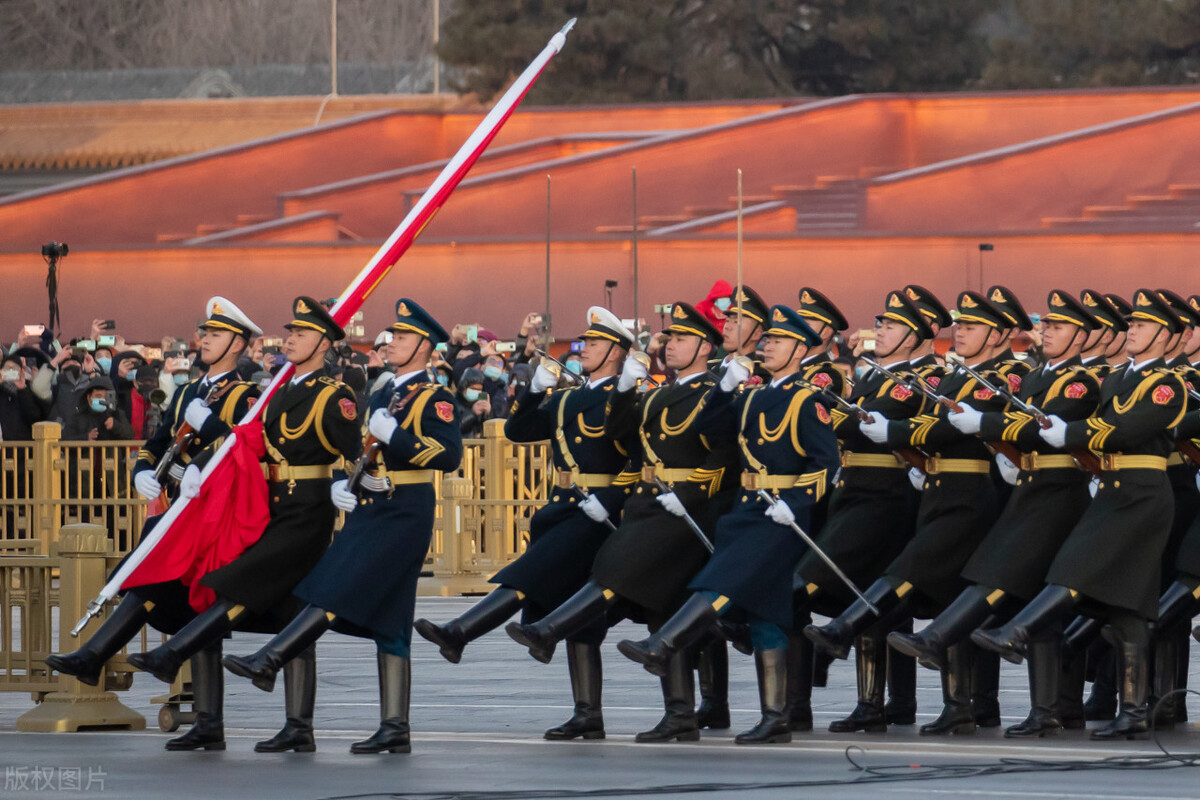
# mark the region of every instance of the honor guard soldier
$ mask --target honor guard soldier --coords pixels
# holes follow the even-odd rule
[[[891,633],[887,640],[892,647],[918,658],[922,664],[939,670],[945,668],[948,648],[957,646],[991,616],[1012,613],[1034,597],[1043,587],[1045,574],[1063,541],[1087,508],[1089,473],[1080,469],[1073,456],[1049,445],[1038,434],[1040,427],[1033,413],[1015,407],[1005,412],[979,413],[964,402],[961,413],[950,413],[950,422],[963,433],[977,435],[985,441],[1009,443],[1021,455],[1005,469],[1005,479],[1015,482],[1015,489],[997,521],[963,570],[963,577],[972,583],[918,635]],[[1047,363],[1025,375],[1018,397],[1034,410],[1072,421],[1090,417],[1099,399],[1099,384],[1082,365],[1078,354],[1091,332],[1102,325],[1080,302],[1064,291],[1053,290],[1047,298],[1048,311],[1043,317],[1043,348]],[[1061,664],[1061,629],[1030,643],[1030,678],[1032,710],[1027,720],[1006,730],[1006,737],[1042,736],[1059,731],[1064,723],[1073,728],[1084,727],[1081,709],[1064,721],[1058,702],[1058,677]]]
[[[236,628],[275,633],[299,610],[292,590],[320,559],[331,541],[337,510],[330,499],[330,481],[343,460],[356,458],[362,446],[354,392],[323,373],[325,357],[333,343],[345,337],[342,329],[316,300],[301,296],[295,300],[284,349],[296,375],[274,393],[264,413],[263,421],[270,518],[260,537],[230,563],[208,573],[198,582],[216,593],[216,600],[159,648],[130,656],[130,664],[170,684],[184,659],[219,640],[227,632]],[[285,668],[287,723],[276,736],[255,746],[257,752],[314,751],[312,716],[315,692],[315,648],[310,648]],[[180,488],[182,496],[193,497],[199,493],[201,468],[214,451],[210,450],[198,456],[185,472]]]
[[[1162,354],[1171,337],[1183,328],[1180,317],[1152,290],[1137,291],[1127,339],[1127,351],[1133,360],[1129,366],[1110,375],[1101,388],[1101,402],[1092,416],[1071,423],[1051,416],[1051,426],[1038,434],[1055,447],[1086,448],[1100,456],[1102,474],[1094,499],[1067,538],[1046,575],[1046,587],[1010,621],[998,628],[974,631],[972,641],[1017,663],[1026,655],[1028,642],[1077,611],[1106,620],[1118,645],[1121,709],[1114,722],[1091,732],[1095,739],[1130,738],[1147,733],[1148,622],[1158,611],[1161,557],[1170,529],[1173,500],[1166,469],[1167,455],[1174,449],[1171,431],[1184,415],[1186,388],[1179,376],[1167,369]]]
[[[831,411],[833,427],[842,444],[840,479],[832,486],[827,522],[816,542],[856,585],[866,585],[880,576],[913,536],[919,496],[911,484],[906,469],[924,459],[915,449],[898,454],[887,445],[874,442],[859,431],[860,412],[836,406]],[[884,706],[884,683],[889,654],[883,640],[893,620],[870,627],[855,640],[858,705],[848,717],[830,723],[830,732],[885,731],[888,724],[914,724],[915,699],[902,704],[900,697],[913,698],[913,694],[892,695],[892,702]],[[875,359],[886,369],[897,374],[911,374],[910,356],[932,336],[929,319],[902,290],[887,294],[882,312],[876,317]],[[798,618],[815,612],[835,617],[854,601],[855,596],[815,553],[807,553],[800,562],[794,604]],[[906,420],[922,412],[928,402],[923,394],[871,368],[855,384],[849,401],[864,413],[876,412],[892,420]],[[789,690],[795,720],[795,705],[802,702],[809,710],[811,687],[793,687],[799,676],[789,672]],[[904,684],[910,692],[915,691],[915,672]],[[797,688],[807,690],[798,696]]]
[[[734,738],[737,744],[760,744],[792,741],[791,722],[787,712],[787,634],[792,627],[792,575],[806,546],[790,526],[808,527],[810,508],[821,499],[838,465],[838,447],[829,415],[813,386],[796,380],[805,352],[822,341],[799,314],[785,306],[774,306],[764,338],[764,366],[773,373],[770,384],[741,390],[751,377],[750,367],[740,360],[728,366],[720,383],[710,394],[699,424],[714,437],[737,436],[742,458],[741,499],[717,524],[714,556],[688,586],[695,592],[661,628],[643,642],[622,641],[617,649],[655,674],[665,677],[672,659],[710,631],[718,615],[732,612],[747,617],[753,638],[762,716],[756,727]],[[766,503],[758,490],[770,491],[771,501]]]
[[[915,284],[909,284],[902,289],[906,297],[915,304],[925,318],[931,330],[931,337],[923,341],[914,351],[909,366],[918,371],[928,379],[935,376],[938,381],[944,372],[944,367],[937,357],[935,350],[935,341],[940,332],[953,325],[953,317],[936,296],[926,288]]]
[[[1007,379],[1013,392],[1019,392],[1021,381],[1036,365],[1029,360],[1017,357],[1012,350],[1011,338],[1018,331],[1027,332],[1033,329],[1033,323],[1015,294],[1007,288],[999,285],[994,285],[988,289],[986,295],[996,307],[1000,309],[1008,323],[1005,338],[994,359],[998,362],[997,370]]]
[[[1127,331],[1117,335],[1113,343],[1106,352],[1106,357],[1111,367],[1122,367],[1128,364],[1128,356],[1126,352],[1127,336]],[[1133,306],[1125,299],[1115,293],[1106,293],[1105,297],[1124,319],[1128,320],[1133,311]]]
[[[826,626],[809,625],[804,633],[820,647],[844,659],[854,639],[889,613],[934,617],[966,587],[960,571],[997,516],[996,493],[991,477],[991,454],[981,440],[958,431],[947,418],[946,403],[941,402],[911,419],[892,421],[875,412],[859,427],[870,440],[897,449],[918,449],[926,452],[924,485],[914,537],[865,594],[880,612],[876,615],[860,598]],[[958,298],[959,315],[955,329],[955,350],[966,364],[999,381],[994,356],[1011,324],[1002,311],[983,295],[964,291]],[[971,654],[959,647],[943,676],[944,711],[940,717],[920,730],[927,735],[974,731],[978,719],[971,707]],[[940,380],[938,395],[958,403],[970,400],[983,410],[1004,410],[1005,400],[984,387],[960,368]],[[999,725],[999,709],[980,709],[979,717],[985,724]]]
[[[1094,290],[1086,289],[1080,293],[1080,300],[1088,311],[1101,323],[1101,327],[1092,331],[1084,344],[1081,356],[1083,366],[1089,370],[1098,381],[1102,382],[1112,368],[1107,359],[1107,354],[1118,339],[1123,342],[1125,333],[1128,329],[1127,314],[1120,311],[1107,296]]]
[[[234,304],[223,297],[212,297],[206,305],[206,319],[199,327],[201,334],[199,358],[208,368],[207,375],[178,387],[169,401],[160,426],[139,452],[133,471],[134,486],[142,497],[152,502],[165,492],[173,499],[179,479],[194,456],[213,444],[219,444],[260,395],[256,385],[240,381],[236,368],[239,358],[263,331]],[[179,580],[137,586],[129,590],[98,631],[83,647],[70,654],[48,656],[47,665],[88,685],[97,685],[105,662],[122,649],[147,623],[164,633],[174,634],[196,615],[188,602],[188,588]],[[166,750],[224,749],[223,724],[223,674],[220,669],[222,642],[220,638],[191,657],[193,707],[197,715],[191,730],[166,742]],[[148,518],[142,530],[143,536],[155,527],[161,516]],[[160,483],[160,465],[166,485]]]
[[[397,322],[388,328],[393,337],[384,349],[385,360],[395,377],[371,395],[362,469],[355,468],[353,487],[347,479],[336,480],[329,489],[333,504],[348,514],[345,525],[312,571],[294,589],[295,596],[308,604],[289,624],[251,657],[227,656],[223,663],[233,673],[253,680],[258,688],[271,691],[279,668],[311,648],[327,629],[376,640],[382,725],[372,737],[351,745],[350,753],[410,753],[411,635],[417,584],[432,538],[436,500],[434,483],[437,473],[453,471],[460,466],[463,448],[457,409],[452,392],[430,381],[426,368],[436,345],[449,339],[445,329],[414,301],[405,297],[396,304]]]
[[[607,435],[628,445],[642,467],[641,480],[625,503],[620,524],[598,551],[589,581],[568,600],[534,625],[509,624],[506,631],[538,660],[549,662],[556,643],[586,626],[624,600],[622,612],[657,629],[688,597],[687,585],[708,559],[716,520],[732,506],[738,460],[736,440],[709,439],[696,424],[708,393],[718,382],[706,369],[706,362],[722,337],[715,327],[687,303],[674,304],[664,353],[667,367],[676,372],[675,382],[641,393],[636,388],[647,376],[646,366],[636,359],[626,359],[616,391],[612,393],[606,424]],[[693,741],[700,738],[689,654],[683,653],[672,659],[662,683],[666,712],[657,726],[636,736],[639,742]]]
[[[523,555],[490,579],[500,586],[459,617],[441,626],[424,619],[416,621],[416,631],[439,647],[442,656],[457,664],[466,645],[523,611],[523,622],[533,623],[566,601],[588,581],[596,554],[608,536],[629,491],[638,478],[636,472],[623,472],[629,457],[618,442],[605,435],[606,407],[634,338],[615,315],[601,306],[590,307],[580,355],[584,379],[569,388],[555,391],[562,370],[546,358],[540,362],[526,391],[516,399],[504,428],[507,439],[518,442],[550,441],[555,470],[555,487],[548,502],[530,520],[530,545]],[[599,620],[567,638],[568,666],[575,705],[571,719],[545,732],[546,739],[604,738],[601,702],[602,674],[599,648],[608,628]]]
[[[802,365],[801,378],[820,389],[830,391],[844,397],[848,394],[848,386],[844,375],[833,363],[832,347],[836,336],[848,328],[848,323],[840,311],[828,298],[812,287],[803,287],[799,293],[800,306],[797,310],[821,340],[820,346],[811,348]]]
[[[770,374],[762,365],[762,355],[757,349],[767,327],[765,322],[769,314],[769,308],[760,295],[748,286],[742,286],[741,289],[734,289],[732,306],[724,311],[726,323],[722,331],[722,348],[726,353],[725,357],[709,359],[708,370],[718,377],[722,376],[725,369],[739,355],[749,357],[755,365],[749,383],[754,386],[770,381]]]

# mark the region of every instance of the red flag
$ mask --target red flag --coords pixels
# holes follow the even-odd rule
[[[262,422],[257,420],[235,427],[236,441],[230,451],[204,482],[196,502],[189,503],[177,519],[174,527],[180,534],[165,540],[149,554],[121,586],[126,589],[141,585],[179,579],[189,586],[189,604],[198,612],[207,609],[216,597],[213,591],[198,582],[205,574],[232,562],[260,537],[269,520],[268,488],[260,465],[265,452]]]

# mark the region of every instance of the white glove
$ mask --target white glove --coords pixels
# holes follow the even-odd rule
[[[951,424],[960,432],[968,435],[979,433],[981,425],[982,412],[977,411],[967,404],[960,403],[961,412],[956,412],[950,411],[947,416]]]
[[[860,421],[859,426],[862,433],[874,442],[878,444],[886,444],[888,435],[888,420],[882,416],[871,413],[867,421]]]
[[[599,499],[594,495],[590,495],[579,504],[579,508],[594,522],[602,523],[609,518],[610,515]]]
[[[917,491],[923,491],[925,482],[925,474],[919,469],[915,467],[910,467],[908,471],[908,477],[910,482]]]
[[[387,409],[379,408],[371,416],[369,420],[368,430],[376,439],[386,444],[390,441],[395,432],[398,427],[398,423],[394,416],[388,413]]]
[[[544,362],[539,362],[532,379],[530,383],[530,390],[535,393],[539,393],[547,391],[557,385],[558,377],[546,366]]]
[[[734,359],[729,362],[721,379],[720,384],[720,390],[727,392],[732,392],[741,384],[747,381],[750,376],[750,371],[738,359]]]
[[[199,494],[201,485],[201,471],[196,465],[189,465],[185,471],[180,483],[180,496],[188,500],[194,498]]]
[[[631,356],[625,359],[624,365],[618,383],[618,391],[625,392],[634,388],[640,380],[648,378],[648,368],[638,360]]]
[[[199,431],[212,413],[211,409],[205,405],[201,399],[197,398],[191,401],[185,410],[185,421],[194,431]]]
[[[795,521],[795,515],[787,504],[781,501],[776,501],[774,504],[769,506],[764,512],[767,517],[778,524],[785,526],[791,526]]]
[[[147,500],[153,500],[161,494],[162,490],[161,484],[155,478],[154,469],[148,469],[138,472],[134,477],[135,487],[138,493]]]
[[[1094,498],[1098,490],[1100,481],[1097,477],[1093,476],[1090,480],[1088,486],[1089,494]],[[1200,476],[1198,476],[1198,483],[1200,483]]]
[[[995,460],[1001,475],[1005,482],[1011,485],[1016,485],[1020,470],[1008,457],[1001,453],[996,453]]]
[[[1056,415],[1050,415],[1048,418],[1052,425],[1048,428],[1039,430],[1039,435],[1050,445],[1057,448],[1061,448],[1065,446],[1066,431],[1067,423]]]
[[[666,510],[670,513],[678,517],[683,517],[686,513],[685,507],[674,492],[669,492],[656,497],[657,502]]]
[[[348,513],[353,511],[358,506],[358,499],[355,494],[347,490],[348,480],[343,479],[332,483],[330,493],[333,504],[339,509]]]
[[[1198,489],[1200,489],[1200,472],[1197,472],[1195,480],[1196,480],[1196,484]]]

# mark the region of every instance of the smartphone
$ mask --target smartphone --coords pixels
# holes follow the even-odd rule
[[[540,314],[536,314],[531,317],[530,323],[535,326],[541,326],[543,321],[543,316]]]
[[[41,336],[44,332],[45,326],[41,324],[34,325],[24,325],[23,332],[24,336]]]
[[[447,342],[441,342],[436,345],[434,349],[438,352],[442,352],[443,353],[447,352]]]
[[[867,352],[874,352],[876,348],[876,342],[873,337],[872,339],[862,340],[863,350]]]
[[[187,354],[186,350],[179,349],[181,350],[173,350],[168,352],[164,354],[165,358],[186,358]]]
[[[143,357],[148,361],[162,360],[163,354],[161,348],[145,347],[142,350]]]
[[[859,340],[865,342],[873,342],[876,337],[876,332],[871,329],[859,329],[857,335]]]
[[[278,355],[281,351],[279,346],[269,345],[263,347],[262,350],[263,355]]]
[[[467,327],[466,334],[468,342],[477,342],[479,329],[477,325],[471,325]]]
[[[116,337],[112,335],[100,335],[97,340],[97,345],[100,347],[111,347],[116,345]]]
[[[515,352],[516,348],[515,342],[497,342],[495,346],[496,353],[511,353]]]
[[[114,320],[105,320],[102,324],[102,328],[105,330],[115,330],[116,325]]]
[[[582,352],[584,346],[584,342],[580,341],[576,341],[570,343],[570,352],[577,353]]]
[[[87,352],[88,351],[79,345],[71,347],[71,358],[80,361],[83,359]]]
[[[97,346],[95,340],[86,339],[77,341],[76,346],[90,352],[94,352]]]

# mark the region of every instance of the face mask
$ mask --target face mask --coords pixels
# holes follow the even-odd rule
[[[719,310],[724,311],[728,310],[731,305],[731,299],[722,297],[715,300],[714,304]]]
[[[869,368],[865,366],[858,366],[855,370],[856,378],[861,379],[865,375]]]
[[[189,376],[187,373],[175,373],[172,377],[174,385],[178,386],[182,386],[188,382]]]
[[[565,364],[566,368],[571,372],[577,375],[582,375],[582,365],[580,361],[572,360]]]
[[[436,376],[436,381],[441,385],[446,387],[449,383],[449,376],[439,372]]]
[[[93,412],[102,413],[106,411],[108,407],[108,404],[106,400],[102,398],[94,398],[89,401],[90,407]]]
[[[103,372],[108,373],[112,365],[112,359],[107,357],[99,357],[94,360]]]
[[[492,365],[487,365],[483,370],[484,375],[491,380],[501,380],[503,373],[502,368]]]
[[[16,382],[20,375],[20,371],[17,369],[5,369],[0,375],[5,382]]]
[[[464,396],[467,401],[473,403],[481,399],[483,394],[482,391],[475,389],[466,389],[464,392]]]

